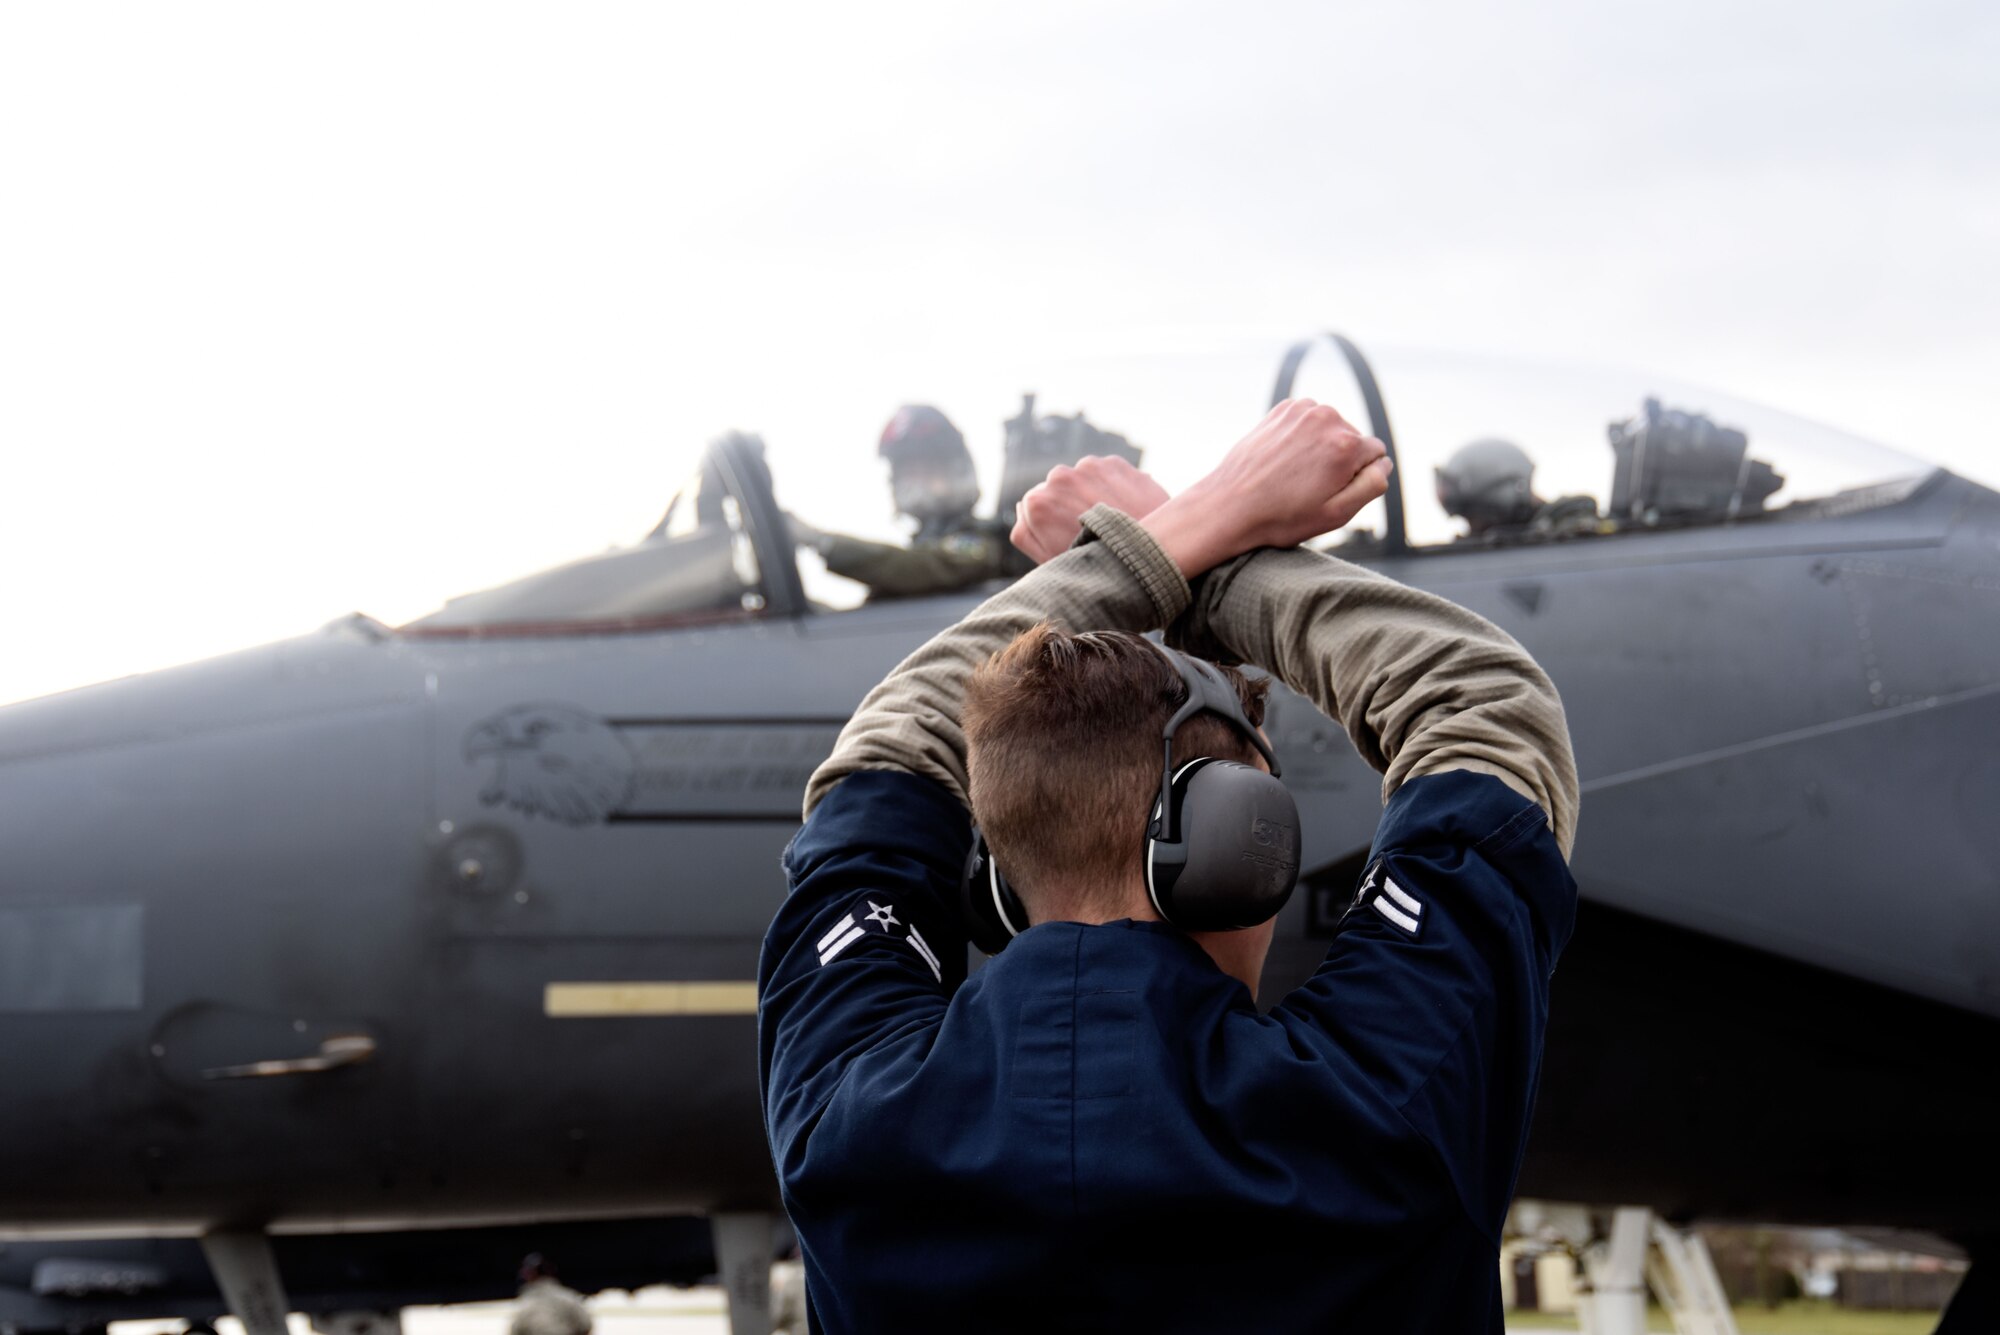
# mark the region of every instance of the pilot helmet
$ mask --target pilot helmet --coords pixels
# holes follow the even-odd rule
[[[1525,451],[1508,440],[1485,437],[1462,446],[1435,472],[1437,500],[1450,516],[1465,519],[1474,534],[1496,526],[1526,524],[1541,505],[1532,488],[1533,462]]]
[[[948,518],[970,513],[978,499],[978,485],[973,463],[961,432],[935,407],[920,404],[901,407],[884,427],[877,452],[891,464],[891,486],[897,510],[921,521]]]

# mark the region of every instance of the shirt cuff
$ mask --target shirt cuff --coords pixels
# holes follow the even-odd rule
[[[1180,570],[1139,521],[1101,502],[1084,513],[1080,521],[1084,532],[1096,538],[1112,551],[1140,583],[1153,603],[1161,625],[1170,624],[1188,608],[1191,598],[1190,586]]]

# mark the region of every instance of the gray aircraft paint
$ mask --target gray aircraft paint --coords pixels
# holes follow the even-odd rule
[[[768,609],[690,624],[533,634],[397,633],[358,617],[292,641],[0,710],[0,917],[95,978],[0,984],[0,1042],[16,1079],[0,1108],[0,1230],[147,1234],[249,1224],[302,1233],[656,1216],[776,1203],[756,1102],[753,1016],[728,1007],[553,1015],[551,984],[728,984],[754,978],[760,937],[784,891],[777,858],[795,828],[802,780],[855,703],[895,662],[977,602],[975,594],[788,616]],[[1523,1192],[1651,1203],[1671,1212],[1912,1225],[1968,1236],[1990,1228],[2000,1168],[1989,1130],[2000,1109],[1964,1060],[2000,1037],[2000,496],[1941,472],[1866,509],[1527,547],[1425,549],[1374,564],[1490,616],[1532,649],[1564,694],[1586,791],[1574,866],[1586,900],[1576,942],[1558,973],[1549,1054]],[[1307,975],[1359,877],[1379,810],[1379,780],[1309,703],[1279,691],[1270,730],[1301,808],[1307,876],[1279,923],[1265,999]],[[266,1078],[216,1078],[227,1067],[312,1060],[333,1039],[370,1041],[373,1055],[340,1068]],[[1883,1161],[1879,1129],[1914,1104],[1926,1126]]]

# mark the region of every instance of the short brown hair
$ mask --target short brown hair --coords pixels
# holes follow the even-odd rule
[[[975,671],[966,690],[962,721],[967,740],[971,806],[995,861],[1038,918],[1071,913],[1116,914],[1122,882],[1142,864],[1146,828],[1161,782],[1162,732],[1169,717],[1187,698],[1186,682],[1157,647],[1122,631],[1071,634],[1044,622],[1020,635]],[[1187,720],[1175,736],[1175,762],[1206,755],[1254,764],[1255,747],[1224,719],[1205,712]],[[1267,682],[1224,667],[1251,723],[1261,725]],[[1071,891],[1059,903],[1048,898],[1045,887],[1061,882]]]

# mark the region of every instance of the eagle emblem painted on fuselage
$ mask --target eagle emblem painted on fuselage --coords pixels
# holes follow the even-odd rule
[[[515,707],[481,721],[468,730],[462,750],[468,764],[490,760],[493,767],[479,793],[481,802],[575,826],[599,822],[630,800],[636,763],[624,739],[601,718],[567,705],[530,704]]]

